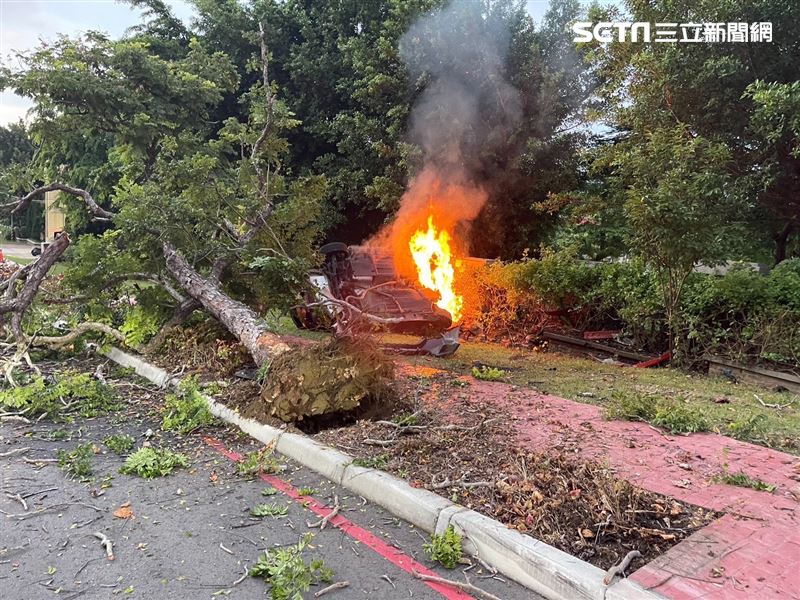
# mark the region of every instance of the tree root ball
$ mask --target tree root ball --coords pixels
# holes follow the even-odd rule
[[[395,397],[393,386],[393,364],[369,337],[352,340],[332,339],[306,347],[294,349],[278,356],[269,364],[265,381],[259,398],[251,403],[244,411],[245,416],[263,420],[264,416],[274,417],[286,422],[296,422],[336,414],[356,415],[361,418],[385,413],[390,410]]]

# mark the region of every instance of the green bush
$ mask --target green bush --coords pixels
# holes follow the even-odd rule
[[[581,331],[588,329],[621,329],[635,349],[654,354],[665,351],[668,344],[666,314],[658,280],[654,273],[638,261],[622,263],[591,263],[580,261],[573,250],[543,251],[541,258],[473,267],[462,279],[465,299],[465,330],[476,328],[488,339],[502,338],[518,341],[547,327]],[[731,269],[724,277],[692,273],[686,282],[677,316],[680,328],[676,341],[676,360],[690,366],[707,354],[719,355],[743,362],[770,361],[800,367],[800,259],[785,260],[766,276],[744,267]]]
[[[87,443],[78,445],[72,451],[58,450],[57,455],[58,465],[64,472],[73,477],[86,481],[93,472],[91,461],[94,454],[94,448],[92,442]]]
[[[200,393],[196,378],[191,377],[182,381],[176,393],[166,394],[165,405],[162,420],[162,430],[171,431],[181,434],[188,434],[202,427],[214,424],[214,418],[209,409],[206,401]]]

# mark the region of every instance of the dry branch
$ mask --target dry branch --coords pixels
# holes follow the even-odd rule
[[[107,557],[109,561],[113,561],[115,557],[113,551],[113,543],[106,535],[101,532],[96,532],[92,535],[100,540],[101,546],[105,549]]]
[[[611,567],[607,572],[603,580],[603,584],[607,586],[610,584],[617,575],[622,575],[634,558],[641,557],[641,553],[637,550],[633,550],[628,552],[621,562]]]
[[[435,576],[426,575],[413,570],[413,576],[421,580],[436,583],[447,585],[469,592],[479,598],[486,600],[501,600],[500,598],[468,582],[463,582],[451,580]]]
[[[37,197],[47,192],[54,191],[60,191],[72,195],[81,197],[90,213],[93,215],[93,219],[107,221],[112,219],[115,215],[99,206],[88,191],[82,189],[59,183],[52,183],[36,188],[23,197],[17,198],[15,202],[5,206],[15,206],[11,212],[13,214],[18,214],[26,210],[32,201]]]
[[[330,592],[348,587],[350,585],[349,581],[341,581],[332,584],[314,593],[314,597],[320,597]]]

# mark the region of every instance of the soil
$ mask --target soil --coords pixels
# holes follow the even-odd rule
[[[414,374],[398,373],[391,414],[379,420],[358,419],[352,414],[298,425],[319,440],[347,452],[365,465],[380,468],[498,520],[513,528],[605,569],[617,563],[632,549],[643,554],[631,564],[629,572],[652,560],[717,517],[716,513],[632,486],[601,464],[580,461],[566,452],[535,453],[519,451],[509,433],[510,416],[500,407],[485,405],[479,408],[466,400],[463,391],[470,379],[432,369],[417,368]],[[251,381],[233,380],[217,400],[269,425],[286,426],[267,411],[257,411],[259,386]],[[192,370],[210,377],[220,374],[199,364]]]

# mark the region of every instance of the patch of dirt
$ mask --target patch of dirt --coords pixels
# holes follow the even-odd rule
[[[461,504],[501,521],[509,526],[605,569],[617,563],[631,550],[639,550],[643,556],[632,563],[631,571],[655,558],[716,517],[716,513],[637,488],[616,476],[611,469],[596,463],[580,461],[568,454],[524,452],[514,447],[508,435],[510,416],[500,408],[488,405],[478,409],[458,392],[468,381],[444,376],[408,378],[403,383],[407,395],[419,397],[422,389],[427,400],[415,404],[413,412],[396,412],[392,421],[360,421],[350,426],[323,431],[314,437],[364,460],[367,465],[384,469]]]

